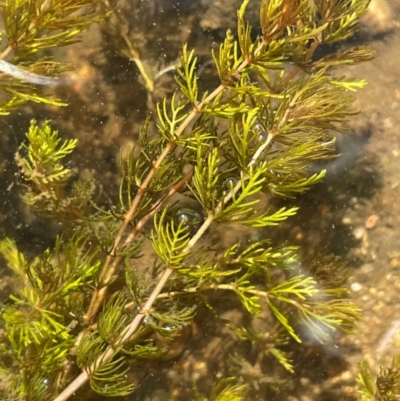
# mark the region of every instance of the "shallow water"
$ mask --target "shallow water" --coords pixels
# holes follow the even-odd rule
[[[130,376],[140,387],[128,400],[166,400],[172,392],[177,399],[183,399],[193,392],[194,383],[200,390],[225,373],[228,365],[227,354],[242,353],[249,357],[239,371],[249,381],[256,400],[306,400],[325,401],[338,398],[355,399],[357,363],[366,359],[376,372],[381,364],[389,365],[392,357],[400,352],[399,320],[400,316],[400,168],[400,76],[398,66],[400,62],[400,23],[394,22],[390,27],[377,29],[367,18],[354,43],[368,43],[377,50],[379,58],[369,63],[349,68],[346,72],[368,80],[368,86],[357,95],[356,106],[364,112],[351,118],[352,136],[348,139],[339,140],[339,150],[344,156],[327,164],[329,173],[325,181],[300,198],[300,213],[285,227],[282,235],[291,243],[300,245],[305,255],[323,247],[341,257],[356,270],[348,282],[354,299],[364,312],[356,336],[339,336],[323,346],[305,335],[305,346],[296,349],[295,361],[297,369],[284,391],[269,389],[268,382],[269,367],[259,356],[263,351],[249,344],[238,344],[221,325],[214,324],[212,313],[203,310],[192,329],[173,344],[167,344],[176,352],[155,365],[133,366]],[[151,100],[149,100],[135,64],[119,53],[109,34],[94,27],[66,56],[89,79],[81,85],[57,89],[59,96],[68,99],[70,106],[55,110],[42,105],[31,105],[3,120],[1,160],[6,160],[3,175],[2,234],[16,237],[22,248],[34,254],[51,244],[58,227],[34,215],[21,204],[17,193],[6,190],[14,185],[15,177],[12,156],[19,146],[31,118],[52,118],[54,125],[66,135],[76,136],[80,140],[75,162],[84,173],[99,169],[101,183],[105,188],[116,190],[117,161],[119,148],[134,144],[144,117],[158,99],[170,92],[173,83],[171,74],[165,74]],[[228,11],[236,9],[240,1],[142,0],[138,2],[122,2],[120,6],[138,28],[137,39],[149,67],[163,68],[176,62],[182,43],[188,41],[191,47],[198,47],[202,64],[208,65],[210,47],[216,47],[234,17],[227,17]],[[226,227],[212,235],[210,240],[223,238],[223,242],[250,234],[241,230],[227,231]],[[221,306],[223,317],[233,320],[242,318],[239,308],[228,308],[228,300],[222,299]],[[395,22],[400,15],[400,6],[393,0],[388,2]],[[203,85],[212,87],[216,78],[205,68]],[[269,330],[259,320],[250,323],[260,332]],[[366,224],[370,216],[375,216],[375,225]],[[145,20],[139,13],[144,10],[149,13]],[[287,378],[283,371],[271,373]]]

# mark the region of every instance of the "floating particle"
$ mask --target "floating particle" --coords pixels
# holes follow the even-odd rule
[[[370,229],[374,228],[376,224],[379,219],[379,216],[374,214],[374,215],[369,216],[365,223],[365,227],[368,229]]]

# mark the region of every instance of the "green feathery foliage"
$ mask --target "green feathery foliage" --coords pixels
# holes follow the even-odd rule
[[[359,386],[359,401],[369,401],[373,400],[384,401],[393,401],[398,399],[400,394],[400,356],[396,356],[393,360],[391,368],[385,368],[381,367],[380,372],[375,379],[371,371],[371,370],[366,362],[361,363],[359,367],[359,373],[357,379]]]
[[[72,190],[66,195],[66,187],[70,185],[71,179],[76,173],[76,171],[66,168],[59,162],[68,155],[72,153],[77,143],[76,139],[62,141],[59,137],[57,131],[53,131],[47,121],[41,127],[37,126],[36,122],[32,121],[27,135],[28,145],[23,145],[22,152],[16,153],[16,160],[27,188],[23,197],[24,201],[34,210],[45,216],[50,217],[67,225],[72,221],[83,217],[88,201],[94,190],[93,183],[89,180],[81,180],[73,182]]]
[[[190,326],[198,310],[205,306],[240,339],[258,344],[266,357],[278,361],[289,373],[297,369],[285,347],[290,341],[302,343],[302,332],[324,344],[336,331],[352,333],[360,311],[347,297],[344,285],[348,272],[338,260],[320,257],[305,269],[299,261],[296,246],[276,246],[266,238],[249,243],[233,243],[217,251],[203,237],[207,230],[218,230],[218,225],[272,229],[299,211],[293,198],[324,178],[325,172],[309,173],[310,163],[335,156],[335,139],[332,130],[346,131],[345,118],[356,113],[351,107],[354,91],[364,86],[365,82],[336,76],[333,69],[373,59],[373,53],[365,47],[340,48],[320,58],[315,53],[319,46],[340,42],[353,35],[359,18],[366,9],[369,0],[321,1],[262,0],[260,4],[260,32],[254,32],[244,16],[249,0],[244,0],[239,10],[237,36],[228,30],[224,42],[211,54],[221,84],[211,92],[203,91],[199,84],[196,53],[184,44],[180,62],[176,67],[176,91],[157,105],[155,133],[148,117],[142,128],[136,146],[120,164],[121,176],[118,203],[111,209],[102,208],[91,199],[95,183],[77,181],[71,186],[74,171],[65,167],[64,158],[73,153],[77,140],[62,141],[47,121],[40,126],[33,122],[17,159],[26,187],[24,199],[36,212],[64,223],[65,237],[58,237],[55,248],[46,251],[31,262],[20,253],[12,240],[4,239],[0,244],[0,250],[10,267],[22,280],[24,287],[14,294],[3,313],[4,328],[1,344],[3,369],[11,376],[7,399],[46,400],[64,401],[88,381],[96,393],[105,396],[123,396],[133,391],[135,386],[126,379],[130,361],[157,358],[169,351],[155,341],[157,336],[170,340],[179,336],[185,326]],[[3,11],[9,48],[16,52],[13,63],[32,58],[39,50],[73,43],[75,35],[100,18],[98,14],[74,15],[77,11],[96,4],[92,1],[17,0],[4,2]],[[2,106],[5,113],[24,100],[42,101],[32,84],[8,77],[2,84],[13,96],[12,103]],[[241,400],[247,387],[226,378],[211,391],[210,400]],[[216,293],[243,309],[246,319],[238,324],[220,318]],[[266,337],[245,324],[254,318],[263,319],[270,329]],[[155,263],[151,270],[142,264],[143,252],[149,252],[148,242],[152,245]],[[274,195],[287,199],[287,206],[275,210],[267,203]],[[174,201],[178,192],[185,199],[198,203],[198,210]],[[26,67],[37,74],[44,64],[32,60]],[[51,76],[60,73],[64,68],[51,60]],[[124,32],[131,55],[137,53]]]
[[[36,0],[5,0],[0,3],[1,10],[4,22],[4,32],[2,32],[2,41],[3,49],[0,55],[0,59],[7,70],[0,68],[6,74],[1,74],[0,90],[5,93],[5,98],[0,105],[0,114],[6,115],[16,108],[28,101],[41,102],[60,106],[64,104],[61,101],[41,94],[36,85],[60,84],[64,83],[62,79],[53,79],[70,68],[54,59],[37,56],[40,51],[56,47],[67,46],[80,40],[76,36],[85,30],[92,24],[104,19],[104,14],[98,11],[98,7],[100,3],[98,0],[54,0],[50,1]],[[8,73],[10,68],[18,74]],[[8,57],[7,62],[2,60]]]

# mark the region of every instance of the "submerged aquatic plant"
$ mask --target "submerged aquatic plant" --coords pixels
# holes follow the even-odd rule
[[[392,366],[388,368],[381,367],[379,374],[374,377],[370,368],[366,362],[362,362],[359,368],[358,381],[360,389],[359,390],[360,395],[359,400],[362,401],[370,401],[374,400],[383,401],[392,401],[399,399],[400,393],[400,356],[393,357]]]
[[[118,204],[106,209],[93,200],[95,182],[73,179],[75,172],[63,165],[63,158],[74,151],[77,140],[62,141],[48,122],[31,124],[26,143],[16,157],[26,185],[24,200],[36,212],[62,223],[66,233],[56,239],[56,246],[29,262],[10,238],[1,242],[0,249],[8,264],[24,285],[13,294],[3,313],[2,364],[10,379],[8,399],[23,398],[29,400],[65,400],[88,381],[95,392],[105,396],[124,396],[136,388],[127,378],[130,360],[159,358],[167,351],[154,340],[157,335],[168,340],[178,337],[184,327],[192,325],[196,312],[205,306],[240,339],[260,344],[262,357],[275,359],[290,373],[296,368],[285,348],[289,341],[302,342],[299,326],[320,342],[328,342],[335,331],[352,333],[360,311],[346,296],[344,285],[348,272],[334,259],[318,258],[305,269],[298,261],[297,248],[286,244],[275,246],[267,239],[233,243],[217,251],[204,239],[206,231],[217,230],[219,224],[238,225],[260,229],[276,226],[296,213],[295,196],[323,179],[325,172],[309,174],[309,165],[315,161],[333,157],[335,152],[334,130],[346,131],[345,118],[356,113],[351,107],[354,92],[366,83],[333,75],[334,68],[370,60],[374,53],[362,46],[341,48],[322,56],[315,55],[318,47],[340,42],[353,35],[359,18],[365,11],[369,1],[262,0],[260,4],[260,32],[255,33],[244,16],[249,0],[245,0],[239,10],[237,37],[229,30],[223,43],[211,53],[221,84],[211,92],[203,91],[199,85],[195,52],[185,45],[176,71],[176,91],[157,105],[156,128],[152,128],[150,115],[143,125],[136,145],[120,163],[121,179]],[[85,19],[70,19],[66,10],[87,6],[88,1],[20,1],[16,10],[7,1],[4,12],[10,46],[27,54],[52,46],[51,35],[33,36],[40,30],[26,21],[33,4],[37,21],[53,21],[51,26],[59,32],[53,39],[56,46],[72,42],[70,36],[84,25]],[[248,316],[237,324],[219,316],[215,293],[230,293],[229,302],[238,302]],[[227,378],[213,388],[210,399],[242,399],[246,385]],[[267,334],[256,332],[248,323],[250,317],[258,317],[268,326]],[[275,211],[267,203],[275,195],[287,199],[287,205]],[[198,205],[198,210],[174,202],[177,195]],[[10,13],[18,10],[21,25],[10,22]],[[57,16],[69,22],[68,27],[56,24]],[[236,364],[245,366],[246,360],[236,356]],[[151,268],[144,261],[152,257],[156,260]],[[16,32],[15,26],[24,26],[24,33]],[[21,85],[21,81],[12,78],[11,84]],[[46,19],[50,9],[55,19]]]
[[[58,85],[66,81],[59,78],[53,77],[49,77],[33,73],[7,62],[3,60],[0,60],[0,71],[9,74],[15,78],[29,82],[34,84],[43,85]]]
[[[6,74],[1,74],[0,90],[4,92],[6,100],[0,106],[0,114],[6,115],[16,108],[28,101],[41,102],[56,105],[64,105],[61,101],[41,94],[36,90],[35,85],[47,85],[64,84],[72,81],[65,78],[56,77],[69,68],[62,63],[52,58],[42,57],[38,58],[36,54],[42,50],[69,45],[78,41],[77,35],[87,29],[90,25],[103,19],[105,14],[98,10],[99,0],[60,0],[44,1],[22,0],[7,0],[0,3],[4,24],[4,31],[1,36],[5,38],[0,56],[0,71]],[[4,60],[7,56],[9,60]]]

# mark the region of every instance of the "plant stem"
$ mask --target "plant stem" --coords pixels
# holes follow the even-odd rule
[[[122,249],[129,245],[134,240],[138,233],[142,231],[143,228],[148,221],[161,207],[165,202],[168,199],[183,188],[190,179],[193,174],[193,170],[191,170],[176,184],[172,187],[166,195],[154,205],[152,211],[142,218],[131,231],[131,232],[125,240],[123,246],[120,248]],[[116,249],[115,246],[108,256],[106,262],[106,264],[108,260],[112,261],[110,268],[106,270],[103,268],[102,274],[99,279],[106,283],[110,281],[118,265],[122,261],[122,256],[112,256]],[[105,295],[106,295],[107,288],[106,286],[95,292],[96,297],[92,297],[92,303],[87,313],[84,317],[84,321],[89,324],[91,316],[95,313],[91,313],[92,310],[97,311],[100,307]],[[125,227],[126,230],[127,225]]]
[[[53,400],[55,401],[64,401],[66,400],[89,379],[91,371],[95,371],[99,366],[109,360],[121,349],[123,345],[137,329],[147,310],[149,310],[173,271],[172,269],[167,268],[160,279],[156,287],[142,309],[142,312],[138,313],[130,324],[125,330],[120,340],[115,347],[110,347],[92,364],[90,368],[84,371],[66,388]]]
[[[129,209],[125,216],[114,242],[113,246],[106,260],[99,278],[99,282],[103,284],[101,288],[95,290],[88,310],[83,319],[84,324],[88,325],[93,317],[97,312],[102,303],[106,293],[108,282],[113,275],[122,258],[113,256],[117,251],[122,238],[138,207],[142,198],[145,193],[150,182],[157,170],[168,155],[177,145],[172,141],[167,144],[164,150],[155,162],[144,180],[141,184]],[[204,106],[215,98],[220,93],[226,89],[225,85],[221,84],[201,102],[197,104],[175,132],[175,137],[181,136],[185,130],[201,111]],[[250,62],[245,59],[234,74],[240,73]],[[129,237],[131,243],[136,236]],[[124,247],[130,243],[125,241]]]
[[[13,50],[11,46],[9,45],[0,55],[0,59],[2,60]]]
[[[116,236],[112,249],[102,269],[99,282],[103,285],[101,289],[96,289],[93,295],[90,306],[84,318],[84,323],[89,324],[92,318],[98,311],[105,297],[108,281],[113,275],[122,257],[114,256],[118,250],[124,234],[136,211],[138,206],[158,168],[177,145],[171,141],[167,145],[150,170],[138,190]],[[84,371],[57,396],[53,401],[65,401],[90,378],[90,372],[94,371],[102,364],[110,360],[123,346],[137,330],[143,318],[151,308],[161,293],[164,286],[173,272],[171,268],[167,267],[153,291],[141,310],[123,332],[122,337],[114,347],[110,346],[88,369]],[[232,199],[233,194],[237,193],[241,187],[241,182],[238,182],[230,193],[218,204],[214,215],[210,214],[196,233],[181,252],[185,252],[193,247],[212,223],[224,205]],[[201,102],[197,103],[176,131],[175,138],[181,136],[192,121],[202,112],[202,108],[227,88],[224,84],[221,84]],[[253,166],[273,138],[273,134],[269,134],[266,141],[257,151],[249,163],[249,167]],[[132,242],[139,231],[138,223],[123,244],[122,249]],[[252,62],[247,56],[232,75],[238,75]],[[255,51],[256,56],[265,45],[263,41]]]

